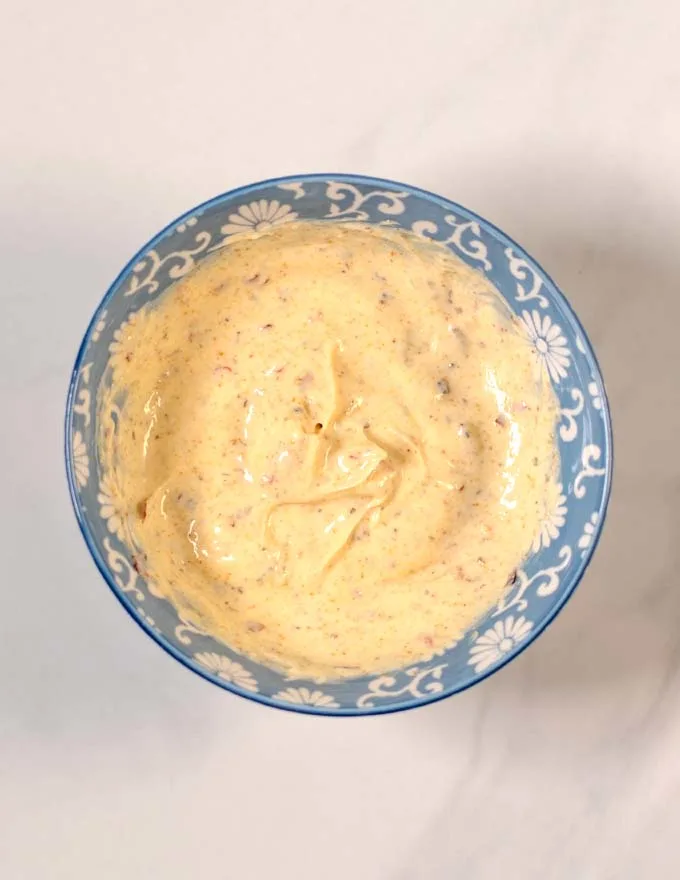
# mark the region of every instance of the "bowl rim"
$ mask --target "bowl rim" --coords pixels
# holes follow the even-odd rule
[[[69,381],[64,424],[64,456],[69,493],[80,531],[97,568],[113,594],[134,621],[165,651],[185,667],[209,682],[236,695],[265,706],[301,714],[340,717],[356,717],[388,714],[417,708],[437,702],[473,687],[498,672],[527,649],[560,614],[580,583],[600,541],[610,501],[614,467],[613,433],[610,407],[605,382],[594,348],[577,314],[560,288],[538,262],[525,249],[493,223],[465,206],[425,189],[389,179],[353,173],[315,172],[288,175],[264,179],[225,191],[187,210],[167,224],[136,251],[117,275],[96,307],[78,349]],[[581,337],[600,384],[605,437],[603,446],[605,475],[592,540],[559,600],[547,615],[535,623],[525,639],[511,649],[498,664],[460,684],[446,687],[440,692],[383,706],[357,707],[330,707],[289,703],[263,694],[246,691],[215,675],[178,649],[139,615],[132,601],[115,582],[111,573],[94,542],[87,519],[82,510],[74,477],[72,442],[74,401],[84,357],[101,311],[113,296],[120,281],[148,250],[154,247],[176,226],[194,215],[230,198],[244,197],[265,187],[294,182],[304,183],[318,180],[344,182],[352,184],[385,186],[421,196],[452,211],[462,211],[472,220],[487,228],[497,238],[530,260],[552,287],[551,296],[555,297]]]

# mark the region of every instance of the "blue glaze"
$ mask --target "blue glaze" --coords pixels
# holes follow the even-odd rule
[[[392,181],[347,174],[314,174],[267,180],[218,196],[176,219],[137,253],[112,284],[91,321],[77,356],[68,393],[65,430],[66,467],[71,496],[81,531],[98,568],[120,602],[154,640],[179,661],[221,687],[270,706],[317,714],[352,715],[383,713],[415,707],[452,695],[487,677],[518,654],[549,625],[577,586],[597,545],[604,522],[610,490],[613,465],[611,421],[602,376],[588,338],[564,296],[537,263],[499,229],[463,207],[431,193]],[[320,685],[305,680],[291,680],[233,651],[185,622],[168,602],[152,595],[119,538],[116,512],[100,482],[96,449],[96,395],[116,332],[132,311],[160,295],[235,231],[276,224],[293,213],[300,219],[385,223],[413,231],[442,242],[469,265],[485,273],[523,321],[546,367],[562,409],[558,432],[564,502],[558,515],[544,526],[538,547],[527,559],[509,593],[456,645],[425,663],[385,674]]]

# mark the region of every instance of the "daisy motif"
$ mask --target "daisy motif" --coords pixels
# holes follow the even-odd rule
[[[305,687],[297,688],[290,687],[275,694],[273,698],[286,702],[299,705],[307,705],[330,708],[336,708],[340,705],[331,697],[318,690],[311,691]]]
[[[570,352],[567,346],[567,341],[558,325],[552,322],[549,316],[540,314],[534,309],[531,313],[523,311],[521,317],[526,331],[533,344],[537,355],[547,370],[552,381],[558,383],[566,376],[570,363]]]
[[[95,342],[100,338],[101,334],[105,328],[106,322],[107,310],[105,309],[101,314],[96,324],[91,337],[92,341]]]
[[[239,207],[238,212],[229,216],[229,223],[222,227],[221,232],[226,235],[251,231],[261,231],[270,227],[293,221],[298,217],[297,213],[292,211],[289,205],[281,204],[276,200],[269,201],[262,199]]]
[[[78,486],[83,487],[87,484],[89,477],[89,459],[87,453],[87,448],[80,431],[75,431],[72,438],[72,455],[74,471]]]
[[[100,516],[106,523],[109,532],[122,541],[124,537],[123,519],[118,507],[114,492],[108,480],[105,477],[100,483],[97,500],[100,505]]]
[[[567,509],[566,504],[566,498],[563,492],[563,488],[562,484],[558,484],[557,489],[559,494],[556,505],[552,513],[543,520],[539,532],[535,537],[532,544],[532,548],[533,552],[538,552],[542,547],[547,548],[558,536],[560,529],[565,525]]]
[[[497,621],[492,628],[488,629],[480,636],[476,640],[470,651],[468,665],[472,665],[477,673],[483,672],[507,654],[528,635],[534,625],[522,616],[515,619],[513,615],[509,615],[504,621]]]
[[[599,518],[598,511],[591,514],[589,521],[585,522],[584,530],[578,541],[578,547],[584,551],[588,549],[593,542]]]
[[[256,680],[246,668],[239,663],[216,653],[209,652],[195,654],[193,658],[208,670],[222,679],[250,692],[258,692],[258,687]]]

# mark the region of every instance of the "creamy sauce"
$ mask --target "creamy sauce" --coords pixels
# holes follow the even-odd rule
[[[376,672],[423,660],[452,645],[502,596],[555,498],[555,399],[530,346],[493,287],[444,248],[397,230],[301,222],[238,238],[173,286],[157,303],[141,308],[122,329],[111,357],[112,387],[100,396],[100,459],[109,487],[153,591],[168,598],[186,618],[238,650],[290,674],[323,680]]]

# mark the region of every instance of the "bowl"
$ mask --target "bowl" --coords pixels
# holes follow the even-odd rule
[[[323,715],[361,715],[390,712],[424,705],[468,688],[501,668],[538,637],[559,612],[580,581],[599,540],[607,508],[613,464],[611,424],[604,384],[590,341],[566,299],[536,261],[499,229],[470,211],[435,194],[393,181],[346,174],[310,174],[266,180],[222,194],[179,217],[146,244],[128,263],[106,293],[88,327],[75,362],[68,394],[65,427],[66,468],[72,501],[84,539],[104,579],[126,610],[161,647],[194,672],[227,690],[269,706]],[[400,227],[446,245],[456,256],[488,277],[520,319],[555,390],[561,411],[557,429],[560,458],[560,503],[552,516],[545,521],[511,589],[458,643],[427,661],[404,669],[332,683],[293,680],[234,651],[182,618],[170,603],[151,594],[122,539],[122,519],[100,473],[96,447],[96,396],[112,346],[129,314],[155,298],[235,233],[266,228],[300,218],[346,223],[356,221]]]

